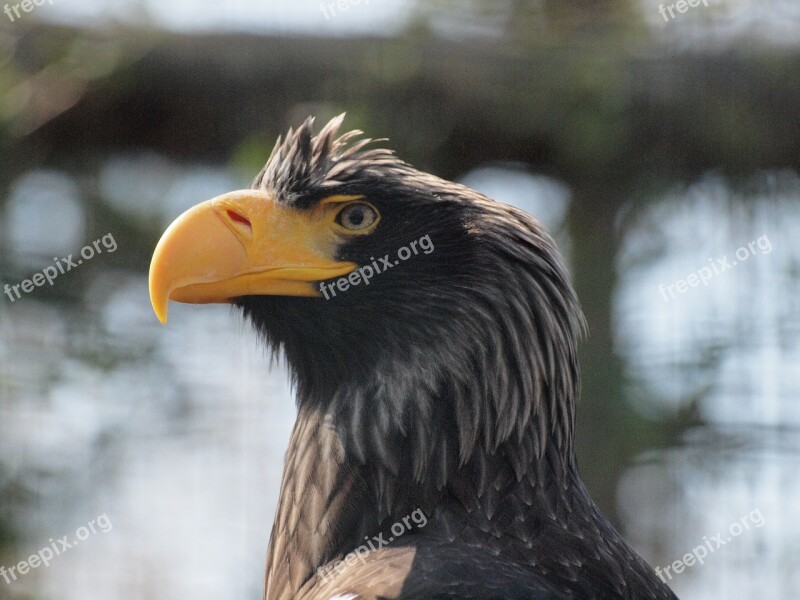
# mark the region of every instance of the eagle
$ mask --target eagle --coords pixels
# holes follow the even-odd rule
[[[166,230],[154,250],[148,279],[155,314],[165,324],[169,300],[188,303],[229,303],[240,310],[272,352],[285,357],[296,393],[297,416],[286,455],[277,511],[269,543],[265,587],[265,600],[567,600],[668,600],[677,598],[598,510],[579,476],[574,447],[576,402],[579,395],[578,345],[586,324],[562,258],[552,238],[533,216],[462,186],[418,170],[359,131],[340,133],[344,115],[339,115],[315,134],[313,117],[280,138],[250,189],[235,191],[201,203],[182,214]]]

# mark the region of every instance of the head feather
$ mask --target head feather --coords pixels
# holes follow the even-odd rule
[[[279,202],[292,203],[314,192],[332,193],[334,188],[359,181],[375,175],[379,170],[402,169],[407,167],[390,149],[366,147],[377,141],[370,138],[359,139],[364,133],[358,129],[338,135],[345,115],[341,114],[329,121],[317,135],[313,135],[314,118],[310,117],[296,130],[290,129],[285,138],[279,138],[265,166],[253,181],[252,188],[272,193]]]

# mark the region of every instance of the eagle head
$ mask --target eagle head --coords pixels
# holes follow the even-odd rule
[[[412,417],[435,429],[434,411],[444,411],[457,425],[452,444],[463,462],[480,442],[490,451],[515,434],[519,440],[535,420],[539,431],[536,450],[552,440],[566,456],[570,451],[578,383],[576,347],[584,321],[556,244],[536,219],[521,210],[493,201],[468,188],[419,171],[355,131],[339,134],[343,114],[314,135],[312,118],[280,140],[250,189],[229,193],[190,208],[167,229],[154,252],[150,274],[150,293],[158,317],[166,321],[168,300],[193,303],[228,302],[240,308],[273,350],[284,352],[298,390],[299,402],[357,421],[367,405],[379,415],[376,436],[408,431]],[[362,454],[366,439],[354,445]]]

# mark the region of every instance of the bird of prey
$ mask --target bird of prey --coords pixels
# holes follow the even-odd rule
[[[251,188],[226,194],[193,207],[170,224],[154,251],[148,283],[156,315],[165,323],[169,300],[191,303],[231,303],[240,309],[273,351],[285,354],[297,395],[298,413],[285,460],[279,503],[269,545],[265,596],[266,600],[567,600],[667,600],[676,598],[598,510],[579,477],[574,450],[575,410],[580,383],[576,347],[584,328],[584,318],[559,252],[550,236],[531,215],[419,170],[354,131],[339,135],[343,114],[314,135],[312,118],[280,139]]]

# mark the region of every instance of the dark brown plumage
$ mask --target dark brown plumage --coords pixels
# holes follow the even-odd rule
[[[332,196],[361,197],[380,213],[380,223],[367,234],[338,237],[333,252],[337,260],[362,266],[428,235],[435,250],[390,268],[363,285],[329,299],[274,295],[251,295],[232,298],[276,352],[284,352],[297,390],[298,416],[287,453],[278,509],[269,547],[266,586],[267,600],[300,599],[613,599],[666,600],[676,598],[597,510],[579,478],[574,453],[575,407],[580,388],[576,347],[584,326],[583,316],[556,246],[538,222],[523,211],[493,201],[467,188],[415,170],[386,150],[369,148],[356,131],[337,138],[341,116],[313,137],[311,120],[279,142],[252,188],[294,214],[310,214]],[[391,526],[420,510],[426,515],[397,538],[324,577],[335,563],[375,537],[392,538]]]

